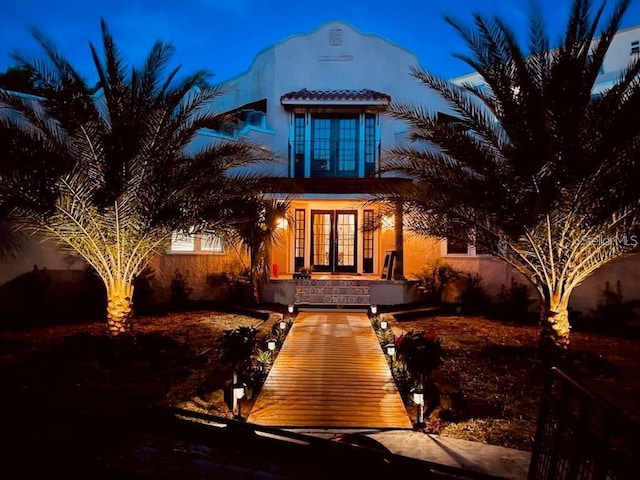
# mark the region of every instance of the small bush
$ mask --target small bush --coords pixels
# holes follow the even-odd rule
[[[170,287],[171,292],[169,301],[172,308],[176,310],[182,310],[187,306],[193,289],[189,287],[187,279],[179,270],[176,270],[171,282]]]
[[[155,272],[153,268],[149,266],[146,266],[141,273],[134,278],[134,292],[133,297],[135,315],[145,314],[150,312],[155,293],[150,283],[155,279]]]
[[[524,321],[528,322],[536,320],[536,315],[530,311],[530,308],[536,300],[530,298],[530,289],[528,285],[519,282],[512,278],[508,289],[503,283],[500,292],[497,297],[496,314],[498,317],[520,322]]]
[[[410,331],[397,338],[395,342],[398,360],[404,363],[410,376],[413,381],[423,383],[425,378],[430,377],[431,373],[443,363],[444,352],[440,340],[434,330],[430,330],[426,332],[422,331],[418,332]]]
[[[618,279],[613,290],[610,282],[606,281],[600,299],[595,310],[589,310],[589,319],[581,319],[581,326],[591,330],[604,331],[615,333],[621,333],[618,331],[624,331],[626,323],[637,318],[637,312],[640,306],[640,300],[625,301],[622,286]]]
[[[464,288],[460,295],[460,299],[464,313],[483,314],[488,312],[491,307],[491,301],[484,288],[482,276],[478,274],[475,275],[467,274]]]
[[[416,275],[417,277],[426,302],[439,304],[442,300],[442,296],[444,289],[449,282],[462,277],[462,273],[456,270],[446,263],[436,262],[425,267]]]

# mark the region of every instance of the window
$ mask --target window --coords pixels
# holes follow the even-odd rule
[[[460,239],[452,237],[446,237],[444,244],[446,245],[442,252],[446,255],[467,255],[471,256],[478,255],[486,255],[490,254],[487,250],[480,246],[474,245],[473,240],[473,236],[471,236],[470,241],[464,241]]]
[[[173,232],[171,237],[170,252],[173,253],[224,253],[224,244],[221,237],[213,234],[206,234],[198,235],[179,232]]]
[[[375,114],[353,112],[342,114],[312,113],[308,114],[296,113],[292,115],[292,130],[289,147],[295,177],[303,177],[310,174],[311,177],[357,177],[374,172],[379,153],[377,119]]]
[[[457,254],[463,254],[465,255],[469,253],[468,244],[467,242],[453,237],[446,237],[446,255]]]
[[[631,42],[630,55],[635,55],[640,54],[640,41],[633,41]]]
[[[374,273],[374,232],[373,228],[375,220],[373,210],[363,210],[363,225],[364,229],[363,234],[363,273]]]
[[[171,240],[171,246],[170,248],[172,252],[195,252],[195,236],[193,235],[180,232],[173,232]]]
[[[312,137],[311,162],[312,176],[345,176],[352,177],[357,175],[358,117],[335,118],[317,117],[312,119],[311,132]]]
[[[300,268],[304,267],[305,245],[305,230],[306,226],[305,217],[305,210],[301,209],[295,209],[295,231],[294,254],[294,267],[296,272],[300,270]]]
[[[376,147],[376,135],[375,131],[376,127],[376,117],[372,114],[365,114],[365,143],[364,147],[365,175],[375,171]]]
[[[222,238],[216,235],[210,234],[205,234],[200,237],[200,250],[204,252],[224,253],[224,247],[223,243]]]

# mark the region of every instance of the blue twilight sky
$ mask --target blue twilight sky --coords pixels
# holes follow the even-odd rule
[[[203,67],[214,74],[213,82],[226,80],[248,69],[255,55],[263,49],[294,34],[310,32],[329,20],[343,20],[363,32],[376,34],[404,47],[416,54],[422,66],[439,75],[450,77],[470,73],[469,67],[452,57],[452,53],[464,51],[464,46],[455,32],[443,19],[443,13],[468,22],[473,12],[499,15],[518,31],[526,32],[529,0],[323,0],[315,2],[274,0],[0,0],[0,72],[13,64],[10,53],[15,50],[23,52],[38,52],[29,30],[34,26],[52,39],[87,79],[95,81],[88,45],[89,40],[99,45],[99,19],[104,17],[128,61],[138,65],[156,40],[171,41],[176,47],[175,62],[183,65],[183,74]],[[565,23],[571,0],[537,0],[543,9],[548,30],[557,39]],[[622,26],[640,25],[640,0],[634,0]],[[614,1],[608,0],[609,9]]]

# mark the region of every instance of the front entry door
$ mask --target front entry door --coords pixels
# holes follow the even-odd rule
[[[355,273],[357,268],[357,211],[323,210],[312,210],[311,227],[312,232],[311,243],[311,261],[314,271],[335,273],[340,272]]]

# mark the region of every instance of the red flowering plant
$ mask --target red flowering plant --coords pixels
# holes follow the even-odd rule
[[[410,331],[398,337],[396,341],[396,352],[399,360],[405,364],[408,371],[414,381],[424,384],[424,379],[430,377],[431,373],[443,363],[444,352],[439,338],[434,330],[420,332]]]

